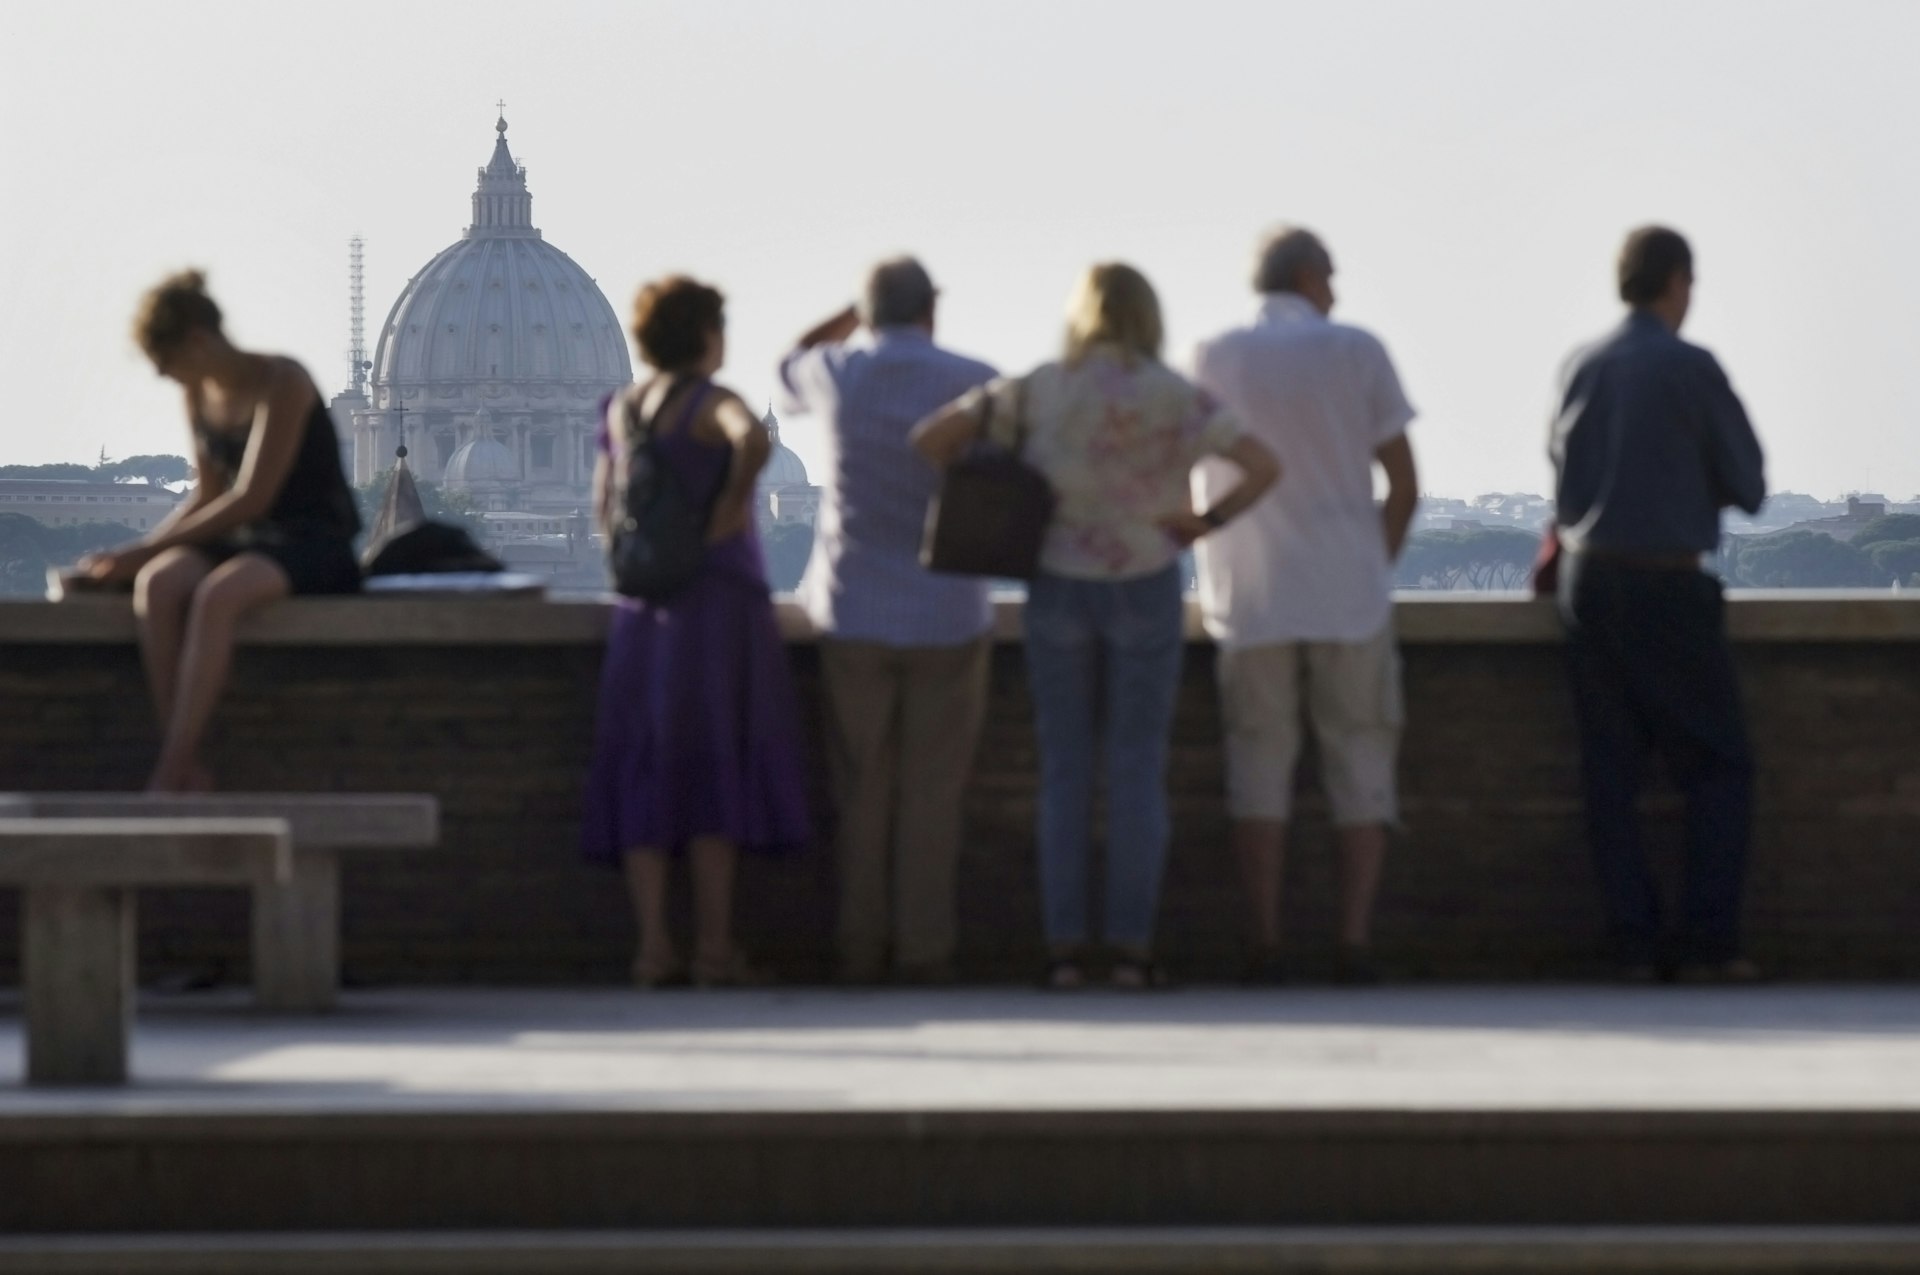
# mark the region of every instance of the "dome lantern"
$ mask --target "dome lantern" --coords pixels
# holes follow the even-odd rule
[[[526,170],[513,159],[506,140],[507,124],[503,111],[496,124],[496,142],[490,162],[478,172],[477,185],[472,198],[473,221],[465,233],[468,239],[486,236],[540,237],[531,220],[531,196],[526,185]]]

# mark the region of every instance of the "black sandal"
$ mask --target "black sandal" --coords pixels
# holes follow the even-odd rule
[[[1078,959],[1069,957],[1051,960],[1044,969],[1040,984],[1042,990],[1059,991],[1077,990],[1086,987],[1087,981],[1083,966]]]
[[[1114,988],[1124,990],[1153,990],[1169,988],[1172,984],[1172,979],[1163,966],[1149,958],[1124,957],[1115,961],[1110,970],[1109,981]]]

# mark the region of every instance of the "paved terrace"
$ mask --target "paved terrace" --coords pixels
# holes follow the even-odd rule
[[[254,1013],[239,992],[143,997],[133,1052],[134,1083],[122,1090],[28,1090],[20,1086],[18,1007],[0,1004],[0,1115],[505,1111],[749,1112],[1154,1110],[1601,1111],[1920,1111],[1920,987],[1810,986],[1744,988],[1496,987],[1197,989],[1148,994],[961,989],[925,992],[513,990],[429,989],[350,992],[337,1015],[289,1018]]]

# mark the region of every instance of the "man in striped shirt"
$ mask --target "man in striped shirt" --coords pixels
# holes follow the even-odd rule
[[[872,268],[858,306],[850,306],[805,332],[778,368],[788,410],[809,413],[825,424],[830,450],[813,551],[798,596],[819,633],[829,749],[838,809],[837,852],[841,883],[837,935],[841,977],[848,982],[877,982],[889,968],[903,982],[949,981],[955,944],[954,885],[961,834],[961,803],[984,715],[992,612],[984,580],[928,574],[919,564],[919,545],[938,475],[909,449],[908,434],[922,418],[995,375],[992,366],[939,348],[933,341],[936,289],[919,261],[899,257]]]

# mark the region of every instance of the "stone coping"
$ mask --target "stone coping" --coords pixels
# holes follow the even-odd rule
[[[363,646],[404,645],[544,646],[592,645],[603,642],[613,602],[603,595],[545,597],[387,596],[298,598],[278,603],[245,624],[240,635],[244,644],[280,646]],[[1810,590],[1806,591],[1737,591],[1728,596],[1729,629],[1736,642],[1920,642],[1920,593],[1877,590]],[[1403,645],[1558,643],[1561,630],[1550,602],[1512,594],[1399,594],[1394,620]],[[125,596],[73,598],[65,601],[0,600],[0,646],[40,644],[117,645],[135,640],[131,603]],[[784,598],[776,604],[782,632],[790,641],[809,642],[816,636],[799,606]],[[1001,642],[1018,640],[1022,602],[1011,598],[998,601],[995,633]],[[1191,640],[1206,642],[1195,603],[1188,601],[1187,630]]]

